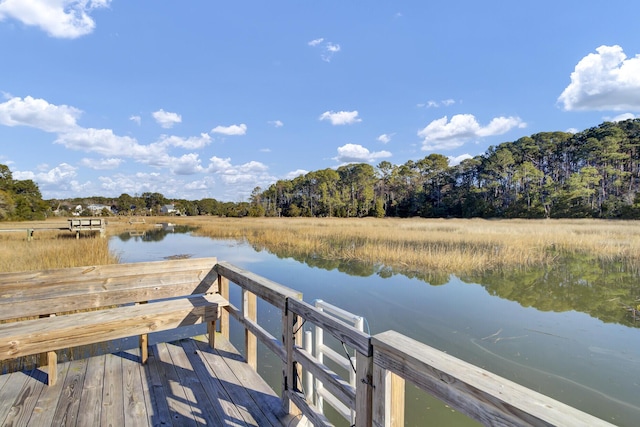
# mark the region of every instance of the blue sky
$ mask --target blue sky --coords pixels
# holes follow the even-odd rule
[[[640,116],[640,2],[634,0],[605,2],[585,0],[519,2],[509,1],[302,1],[0,0],[0,163],[8,165],[16,178],[37,181],[44,198],[133,195],[156,191],[170,198],[200,199],[210,197],[225,201],[244,201],[257,185],[264,189],[279,179],[290,179],[302,173],[357,162],[402,164],[435,153],[450,157],[450,165],[485,152],[488,147],[538,132],[583,130],[606,121]]]

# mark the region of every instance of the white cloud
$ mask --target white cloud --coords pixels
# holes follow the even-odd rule
[[[260,186],[264,187],[269,185],[275,181],[276,177],[271,176],[268,172],[268,167],[261,162],[253,161],[239,165],[233,165],[230,158],[223,159],[214,156],[210,159],[210,163],[206,171],[213,174],[223,182],[227,186],[225,193],[230,200],[241,200],[249,196],[254,187]]]
[[[378,136],[377,140],[382,143],[385,144],[389,143],[391,140],[392,135],[386,134],[380,134],[382,135]]]
[[[320,121],[328,120],[334,125],[341,125],[352,124],[363,121],[358,117],[358,110],[347,112],[349,111],[341,111],[337,112],[329,111],[324,112],[319,118]]]
[[[466,142],[477,138],[504,134],[514,128],[523,128],[527,126],[519,117],[499,117],[495,118],[485,127],[481,126],[473,115],[469,114],[461,114],[452,116],[450,122],[446,116],[433,121],[416,134],[423,139],[422,150],[428,151],[454,149],[461,146]]]
[[[176,124],[182,121],[181,115],[171,112],[167,112],[162,109],[152,113],[153,117],[160,126],[164,128],[172,128]]]
[[[324,40],[324,38],[317,38],[319,39],[315,39],[308,42],[308,45],[313,47],[317,46],[323,42]]]
[[[239,124],[241,125],[220,126],[216,126],[211,132],[230,136],[236,136],[245,135],[247,130],[246,124]]]
[[[338,156],[333,159],[342,163],[357,162],[372,162],[377,159],[390,157],[392,154],[387,151],[371,152],[366,148],[357,144],[346,144],[343,146],[337,148]]]
[[[5,102],[0,104],[0,124],[8,126],[27,126],[39,129],[48,132],[64,132],[77,128],[76,120],[81,115],[81,111],[73,107],[62,105],[59,106],[51,104],[42,99],[36,99],[30,96],[23,98],[16,97],[12,98]]]
[[[141,124],[141,116],[137,115],[133,115],[128,119],[134,122],[139,125]]]
[[[83,158],[80,162],[81,165],[95,170],[109,170],[118,168],[123,161],[123,159],[117,158],[113,158],[93,159]]]
[[[154,153],[149,146],[143,146],[137,143],[136,139],[126,136],[121,136],[115,135],[111,129],[81,128],[79,127],[71,131],[58,134],[58,138],[54,142],[70,149],[96,153],[105,156],[124,155],[134,158],[143,158]]]
[[[268,123],[272,125],[277,128],[285,126],[283,122],[279,120],[274,120],[276,121],[269,121]]]
[[[321,50],[321,59],[326,62],[330,62],[332,58],[335,54],[341,50],[341,46],[339,44],[327,41],[323,38],[319,38],[309,41],[307,44],[312,47],[317,48]]]
[[[192,137],[185,138],[176,136],[170,136],[162,135],[157,143],[164,146],[170,146],[182,148],[187,149],[201,149],[210,144],[212,140],[211,136],[206,133],[201,133],[201,135]]]
[[[198,154],[194,153],[189,153],[177,158],[172,158],[169,168],[170,168],[171,172],[177,175],[189,175],[201,172],[204,170],[201,164]]]
[[[42,176],[38,178],[38,181],[48,183],[48,184],[57,183],[61,181],[72,177],[76,177],[77,168],[65,163],[63,163],[47,172]]]
[[[450,166],[454,166],[459,164],[464,160],[473,158],[472,156],[466,153],[459,156],[454,157],[450,156],[447,156],[449,163]]]
[[[604,45],[597,48],[595,53],[591,53],[580,60],[571,76],[571,82],[564,90],[558,99],[565,111],[578,110],[611,110],[615,111],[626,110],[640,110],[640,54],[628,59],[621,47],[617,45],[611,46]]]
[[[416,105],[417,107],[422,108],[438,108],[441,106],[447,107],[455,104],[456,102],[455,100],[451,99],[446,99],[439,102],[434,100],[430,100],[425,103],[420,103]]]
[[[605,118],[605,120],[612,122],[618,122],[631,119],[640,118],[640,115],[636,115],[631,113],[625,113],[609,118]]]
[[[2,0],[0,4],[0,21],[8,18],[12,18],[21,22],[26,25],[38,27],[54,38],[77,38],[91,33],[95,27],[95,21],[88,15],[95,9],[108,7],[111,0]]]
[[[298,169],[294,171],[292,171],[290,172],[285,175],[284,179],[289,180],[291,180],[299,176],[307,175],[305,174],[309,173],[309,171],[302,169]]]

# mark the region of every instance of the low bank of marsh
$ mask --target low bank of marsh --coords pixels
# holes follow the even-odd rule
[[[199,227],[195,234],[217,238],[241,238],[256,246],[262,246],[270,250],[290,251],[320,258],[354,260],[402,267],[419,271],[442,271],[460,273],[504,269],[516,269],[555,264],[562,255],[588,254],[603,262],[619,262],[636,271],[640,271],[640,228],[635,221],[563,220],[544,220],[380,219],[366,218],[362,219],[218,218],[198,217],[176,219]]]
[[[130,224],[129,218],[108,218],[107,235],[112,235],[133,229],[137,230],[152,229],[156,223],[167,222],[198,227],[194,234],[214,238],[229,238],[245,240],[254,246],[276,252],[333,260],[358,261],[423,272],[469,273],[505,269],[522,269],[556,264],[565,255],[588,255],[598,262],[619,263],[627,270],[640,272],[640,225],[634,221],[566,220],[399,219],[275,218],[223,218],[203,217],[147,217],[145,223]],[[0,233],[0,271],[11,271],[99,264],[118,262],[117,255],[109,252],[107,239],[91,238],[72,239],[63,233],[37,232],[33,241],[27,242],[22,233]]]

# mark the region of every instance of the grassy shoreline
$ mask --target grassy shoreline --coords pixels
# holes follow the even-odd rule
[[[241,218],[195,217],[147,217],[144,224],[130,224],[128,218],[108,218],[107,234],[112,235],[134,229],[142,230],[153,228],[155,223],[167,222],[198,227],[196,235],[214,238],[227,238],[244,240],[253,245],[276,251],[289,251],[308,256],[339,260],[349,260],[383,264],[418,271],[466,273],[505,269],[524,269],[537,266],[554,265],[563,255],[588,254],[603,262],[620,262],[633,271],[640,271],[640,224],[634,221],[580,220],[521,220],[364,218],[360,219],[313,218]],[[0,233],[0,271],[16,271],[114,263],[119,261],[117,256],[108,250],[108,239],[82,238],[76,241],[71,233],[42,231],[36,231],[33,241],[28,242],[22,233]],[[1,223],[0,228],[28,228],[28,223]],[[65,219],[52,219],[47,223],[62,222]]]

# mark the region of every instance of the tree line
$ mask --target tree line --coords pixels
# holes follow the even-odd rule
[[[279,180],[265,189],[256,186],[247,202],[222,202],[209,197],[201,200],[169,199],[159,193],[149,192],[134,196],[123,194],[116,198],[98,197],[43,201],[37,185],[31,180],[14,180],[8,167],[0,164],[0,220],[40,219],[57,211],[69,209],[75,204],[100,203],[112,208],[106,214],[136,215],[160,213],[160,206],[171,203],[183,215],[213,215],[233,217],[253,216],[324,217],[390,217],[575,218],[640,218],[640,118],[606,123],[577,133],[557,132],[543,132],[491,147],[483,154],[451,166],[446,156],[434,154],[398,165],[383,161],[375,167],[364,162],[310,172],[290,180]]]
[[[368,164],[351,164],[307,173],[292,180],[280,180],[265,190],[255,189],[251,197],[251,206],[263,215],[359,217],[366,216],[419,217],[568,218],[640,218],[640,118],[615,123],[607,122],[579,133],[543,132],[491,147],[483,154],[463,161],[458,165],[450,166],[447,157],[433,153],[418,161],[410,160],[399,166],[383,160],[376,168]]]

